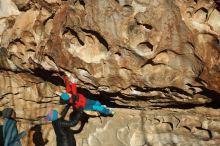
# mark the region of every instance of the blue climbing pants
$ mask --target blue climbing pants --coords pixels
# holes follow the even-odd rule
[[[101,113],[105,115],[110,115],[113,113],[111,111],[104,106],[102,105],[101,104],[99,101],[95,100],[91,100],[87,98],[86,101],[86,105],[84,109],[85,110],[96,111]]]

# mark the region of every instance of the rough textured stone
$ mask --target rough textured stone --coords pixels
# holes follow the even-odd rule
[[[0,2],[0,10],[1,8],[0,13],[0,17],[2,18],[6,18],[12,16],[19,15],[20,13],[18,9],[14,3],[13,4],[12,0],[6,0],[8,1],[2,0]]]
[[[219,123],[220,85],[220,24],[220,12],[219,1],[215,0],[115,0],[98,0],[0,0],[0,95],[0,109],[7,107],[15,108],[18,116],[19,128],[28,130],[53,107],[62,110],[58,103],[59,98],[54,92],[65,90],[61,75],[66,74],[72,82],[76,82],[80,92],[94,99],[98,99],[103,103],[117,110],[117,114],[112,118],[92,118],[83,130],[77,137],[78,144],[84,146],[113,145],[117,146],[126,145],[136,146],[155,145],[219,145]],[[49,139],[48,145],[54,145],[55,139],[51,125],[47,124],[43,129],[43,136]],[[31,145],[31,131],[29,136],[23,141],[25,145]]]

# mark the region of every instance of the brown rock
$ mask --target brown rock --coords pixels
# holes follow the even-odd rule
[[[178,0],[113,0],[105,1],[101,0],[85,1],[68,0],[64,1],[58,0],[0,0],[0,82],[0,109],[7,107],[14,107],[19,118],[19,130],[25,129],[29,130],[33,125],[32,121],[39,123],[39,118],[46,115],[50,109],[55,108],[60,111],[63,106],[58,106],[59,97],[54,93],[64,91],[62,76],[66,74],[72,82],[76,82],[80,92],[91,98],[95,97],[104,103],[115,108],[125,108],[127,109],[118,109],[115,117],[101,118],[102,122],[97,118],[90,119],[88,124],[81,134],[76,136],[79,145],[86,146],[113,145],[117,146],[126,145],[138,146],[149,145],[187,145],[192,143],[196,145],[218,145],[219,129],[218,130],[220,95],[220,42],[220,16],[218,2],[213,0],[190,0],[186,1]],[[49,123],[43,127],[45,136],[49,141],[48,145],[55,145],[55,138],[52,127]],[[30,145],[28,137],[22,141],[25,145]],[[136,111],[136,109],[147,109],[147,112]]]

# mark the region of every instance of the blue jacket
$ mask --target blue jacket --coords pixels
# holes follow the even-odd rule
[[[4,146],[22,146],[20,140],[20,139],[26,135],[26,132],[22,132],[18,134],[17,126],[16,125],[16,121],[12,119],[5,118],[4,120],[3,129],[3,130]]]

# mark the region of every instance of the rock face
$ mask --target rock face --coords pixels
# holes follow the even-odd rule
[[[115,145],[120,146],[146,146],[151,145],[155,146],[164,145],[199,145],[197,146],[206,145],[217,145],[220,143],[219,138],[219,128],[220,120],[210,116],[210,119],[206,117],[203,117],[204,115],[200,113],[199,115],[195,114],[190,114],[187,112],[194,112],[192,111],[184,112],[180,112],[158,111],[142,111],[120,110],[120,114],[116,114],[114,118],[104,119],[106,120],[101,121],[98,119],[89,121],[90,125],[86,126],[80,136],[77,135],[78,144],[85,146],[100,146],[104,145],[109,146]],[[120,123],[117,122],[120,121]]]
[[[18,116],[19,128],[28,130],[32,126],[34,121],[46,115],[49,110],[53,108],[61,109],[63,107],[58,104],[59,97],[54,92],[64,90],[62,77],[65,73],[72,82],[76,82],[81,93],[96,99],[117,110],[117,115],[112,118],[102,118],[105,123],[99,124],[99,118],[92,119],[77,137],[79,144],[85,146],[112,145],[113,140],[115,146],[128,145],[134,146],[153,145],[173,145],[177,144],[184,145],[191,143],[198,145],[215,145],[218,141],[219,130],[217,125],[220,120],[207,111],[205,115],[212,118],[204,118],[200,111],[211,109],[217,113],[220,102],[220,2],[212,0],[112,0],[105,1],[101,0],[7,0],[0,0],[0,71],[0,107],[15,107]],[[48,145],[54,145],[55,138],[52,131],[52,127],[48,124],[45,129],[44,137],[48,137],[49,141]],[[31,135],[23,141],[25,145],[30,145]],[[186,125],[179,126],[183,121],[187,121]],[[197,119],[199,123],[190,123]],[[216,128],[212,128],[214,120]],[[146,110],[153,109],[153,111],[146,112]],[[190,109],[187,113],[183,109]],[[157,112],[162,113],[158,115],[159,119],[157,117]],[[98,123],[97,127],[91,126]],[[173,111],[179,109],[177,113]],[[153,118],[144,118],[149,116]],[[120,120],[125,122],[119,123]],[[202,107],[194,109],[198,106]]]

